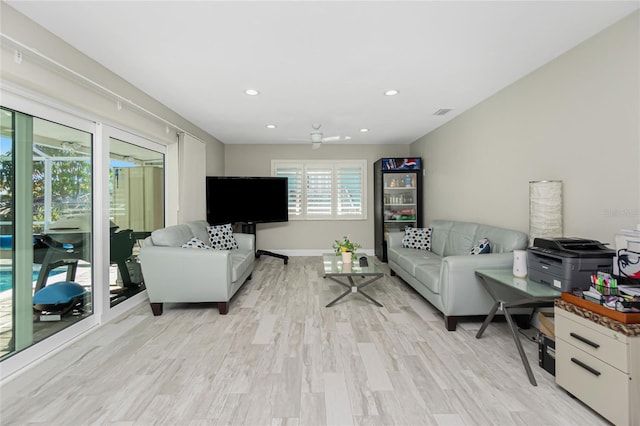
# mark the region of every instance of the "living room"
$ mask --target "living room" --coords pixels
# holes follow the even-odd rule
[[[224,144],[72,48],[3,2],[2,7],[3,58],[2,77],[4,99],[7,92],[38,93],[64,104],[99,111],[99,116],[169,145],[176,140],[165,131],[167,125],[141,112],[123,108],[121,113],[101,94],[71,87],[83,85],[33,62],[33,52],[25,51],[21,65],[15,60],[16,40],[24,46],[38,46],[37,51],[98,80],[149,110],[195,135],[206,143],[205,175],[250,176],[270,176],[272,159],[365,159],[368,165],[367,177],[368,219],[363,221],[290,221],[285,224],[258,225],[258,247],[301,257],[315,256],[331,248],[332,241],[347,233],[369,251],[373,249],[373,162],[382,157],[422,157],[424,164],[424,221],[443,219],[479,222],[527,232],[529,224],[528,183],[533,180],[563,180],[564,233],[611,243],[618,230],[637,226],[640,208],[640,130],[638,37],[640,14],[636,11],[573,48],[492,95],[455,118],[409,144],[349,145],[327,144],[314,152],[308,144]],[[171,205],[171,191],[178,187],[177,167],[167,171],[167,205]],[[265,260],[263,268],[282,268],[281,263]],[[167,212],[167,224],[178,222],[178,214]],[[116,328],[105,314],[102,326]],[[42,358],[42,354],[32,356],[25,365]],[[244,294],[239,305],[249,306]],[[406,290],[396,289],[394,294],[405,295]],[[486,422],[496,422],[496,417],[485,417]],[[138,321],[140,314],[126,321]],[[522,375],[515,367],[512,375]],[[500,341],[508,349],[509,341]],[[534,424],[530,418],[521,422]],[[597,423],[596,416],[587,418]],[[48,346],[44,353],[56,348]]]

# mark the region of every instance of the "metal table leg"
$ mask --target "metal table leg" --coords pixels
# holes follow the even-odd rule
[[[485,319],[481,327],[477,333],[475,338],[480,338],[486,329],[489,324],[491,323],[497,311],[500,306],[500,302],[496,301],[493,306],[491,310]]]
[[[503,311],[507,321],[513,337],[515,343],[528,377],[530,382],[533,386],[537,386],[537,384],[526,355],[522,346],[522,344],[518,334],[517,328],[511,316],[508,311],[507,307],[503,306]]]
[[[327,303],[326,307],[330,307],[332,306],[347,295],[351,293],[359,293],[378,306],[383,308],[383,305],[361,290],[363,288],[383,277],[381,276],[375,276],[369,280],[362,283],[358,285],[354,281],[352,276],[348,276],[349,284],[343,282],[332,276],[327,276],[332,280],[345,287],[348,287],[349,289],[328,304]]]

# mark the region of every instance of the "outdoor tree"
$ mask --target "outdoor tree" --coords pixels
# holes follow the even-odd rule
[[[90,211],[92,178],[91,180],[91,160],[77,155],[78,159],[69,160],[72,155],[65,154],[65,160],[55,160],[55,155],[60,155],[60,151],[50,148],[50,152],[51,182],[52,217],[50,219],[54,221],[65,215],[82,212]],[[11,151],[3,154],[0,164],[0,222],[13,222],[14,168]],[[45,160],[36,158],[33,163],[32,181],[33,205],[33,222],[43,222],[45,218],[44,203],[46,189],[45,168]]]

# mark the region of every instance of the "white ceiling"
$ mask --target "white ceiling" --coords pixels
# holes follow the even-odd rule
[[[253,2],[241,1],[5,1],[19,11],[226,144],[310,143],[289,138],[308,138],[314,123],[321,123],[324,136],[352,136],[350,140],[330,143],[343,144],[409,144],[639,8],[639,1],[472,1],[468,2],[450,1],[314,1]],[[259,90],[261,95],[250,97],[242,92],[249,87]],[[440,108],[454,108],[445,116],[432,115]],[[397,96],[384,96],[387,89],[398,89]],[[275,124],[277,129],[267,129],[266,124]]]

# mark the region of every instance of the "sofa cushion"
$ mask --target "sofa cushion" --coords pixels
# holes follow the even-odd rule
[[[443,256],[447,242],[448,237],[451,229],[456,222],[452,221],[439,220],[435,220],[429,225],[433,229],[432,233],[431,244],[431,251],[441,256]]]
[[[397,262],[400,266],[400,267],[408,272],[413,276],[415,276],[415,267],[426,259],[426,256],[421,255],[420,253],[424,253],[424,251],[415,249],[406,249],[409,251],[400,255]]]
[[[398,258],[398,265],[415,277],[416,269],[419,265],[435,263],[440,265],[442,258],[430,252],[414,249],[403,249]]]
[[[185,224],[181,224],[179,225],[175,225],[153,231],[151,234],[151,240],[155,246],[181,247],[181,245],[189,241],[193,236],[193,235],[189,227]]]
[[[419,228],[407,227],[405,231],[405,235],[402,241],[402,246],[406,248],[418,249],[427,251],[431,250],[431,239],[432,229],[431,227],[425,228]]]
[[[491,242],[491,253],[499,253],[512,252],[513,250],[524,249],[528,246],[528,237],[525,233],[518,231],[491,226],[489,225],[479,224],[474,237],[477,240],[481,238],[488,238]]]
[[[209,224],[204,220],[200,220],[196,221],[192,221],[185,223],[191,230],[193,236],[199,239],[204,242],[209,242],[209,235],[207,231]]]
[[[491,253],[499,253],[512,252],[513,250],[526,248],[528,244],[528,235],[519,231],[488,225],[469,222],[463,222],[444,220],[434,220],[429,224],[433,229],[431,240],[431,251],[443,256],[468,254],[470,248],[479,240],[483,238],[488,238],[491,243]]]
[[[486,238],[482,238],[472,247],[469,254],[471,255],[486,254],[491,252],[491,245],[490,241]]]
[[[238,245],[237,242],[233,236],[233,232],[231,224],[226,224],[224,225],[218,225],[210,226],[206,229],[209,235],[209,240],[212,248],[216,250],[227,250],[238,249]]]
[[[455,255],[467,255],[471,247],[474,246],[478,239],[475,236],[475,232],[478,225],[474,223],[454,222],[450,229],[446,239],[445,246],[442,255],[443,257]]]
[[[195,237],[194,237],[186,243],[181,246],[183,248],[192,248],[207,249],[211,250],[213,248],[211,247],[201,240]]]

